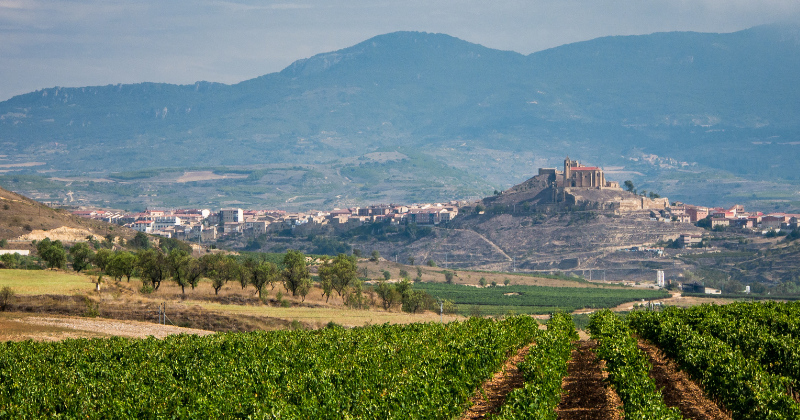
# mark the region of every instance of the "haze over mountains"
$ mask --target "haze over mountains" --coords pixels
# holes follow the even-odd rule
[[[103,176],[110,173],[152,168],[211,167],[259,167],[270,164],[313,164],[335,169],[356,164],[346,159],[377,151],[399,151],[401,158],[417,152],[428,162],[438,160],[454,179],[471,178],[469,195],[507,187],[530,177],[539,166],[555,165],[566,154],[597,166],[620,167],[616,180],[632,179],[677,199],[744,201],[768,198],[751,196],[748,187],[765,183],[777,189],[770,198],[792,205],[799,200],[791,192],[800,179],[796,166],[800,152],[800,26],[768,25],[728,34],[675,33],[599,38],[526,55],[490,49],[442,34],[403,32],[381,35],[346,49],[299,60],[282,71],[232,85],[203,82],[184,86],[152,83],[78,88],[52,88],[21,95],[0,103],[0,138],[7,163],[46,162],[35,170],[55,170],[54,174]],[[731,180],[731,184],[702,194],[693,191],[694,178]],[[414,171],[415,166],[397,169],[397,161],[370,162],[376,172]],[[363,182],[365,187],[381,190],[375,182]]]

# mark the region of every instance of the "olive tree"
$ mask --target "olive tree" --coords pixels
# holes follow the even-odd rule
[[[77,273],[90,267],[90,263],[93,256],[93,252],[89,246],[84,242],[78,242],[70,248],[69,252],[72,257],[72,264],[73,268]]]

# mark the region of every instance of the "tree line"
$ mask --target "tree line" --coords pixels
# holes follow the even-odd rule
[[[223,286],[231,282],[238,283],[242,289],[252,286],[260,299],[267,285],[272,291],[279,283],[288,292],[304,301],[314,285],[306,257],[302,251],[288,250],[279,264],[253,255],[241,257],[219,253],[206,254],[198,258],[194,257],[184,248],[177,246],[170,249],[162,241],[161,248],[146,247],[135,251],[121,250],[113,251],[107,248],[93,249],[87,242],[79,242],[66,249],[60,241],[46,238],[36,244],[38,254],[49,268],[65,268],[67,261],[71,261],[73,270],[80,272],[88,269],[93,265],[117,282],[137,276],[142,280],[142,292],[156,292],[164,281],[171,281],[181,287],[181,294],[185,295],[187,286],[194,290],[204,278],[209,279],[216,296]],[[379,282],[377,287],[364,287],[363,279],[358,277],[357,256],[341,253],[334,257],[324,257],[318,268],[319,286],[327,302],[335,292],[346,305],[357,308],[365,308],[376,303],[375,297],[379,298],[379,303],[386,311],[398,306],[404,311],[415,313],[435,308],[435,301],[427,292],[413,289],[412,284],[406,279],[394,284],[384,281]],[[100,273],[97,283],[103,278]]]

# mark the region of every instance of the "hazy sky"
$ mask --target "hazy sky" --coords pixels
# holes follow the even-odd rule
[[[644,34],[665,31],[730,32],[782,20],[800,21],[800,0],[461,0],[388,0],[222,1],[136,0],[0,0],[0,100],[45,87],[100,85],[149,81],[187,84],[200,80],[233,83],[280,70],[295,60],[319,53],[348,47],[376,35],[401,30],[409,30],[444,33],[482,45],[526,54],[555,46],[610,35]]]

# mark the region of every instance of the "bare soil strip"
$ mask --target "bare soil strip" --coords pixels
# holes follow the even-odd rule
[[[653,367],[649,375],[655,380],[657,386],[661,391],[665,402],[668,406],[678,408],[686,419],[700,420],[712,419],[731,420],[730,416],[721,410],[719,406],[706,397],[702,389],[688,377],[686,373],[680,370],[676,363],[667,357],[654,345],[644,340],[639,340],[639,347],[642,351],[646,352]]]
[[[517,367],[517,364],[523,361],[531,346],[536,344],[530,344],[521,349],[512,357],[507,360],[501,371],[495,373],[493,377],[485,382],[475,394],[471,400],[472,405],[469,409],[461,418],[461,420],[483,419],[488,415],[496,412],[504,403],[508,394],[515,389],[524,386],[524,380],[521,373]]]
[[[565,392],[557,409],[559,420],[619,420],[623,419],[621,408],[622,402],[616,393],[606,386],[605,378],[607,374],[604,370],[604,361],[597,359],[594,350],[598,344],[592,340],[581,340],[577,349],[573,351],[568,370],[568,376],[562,381],[562,388]]]

